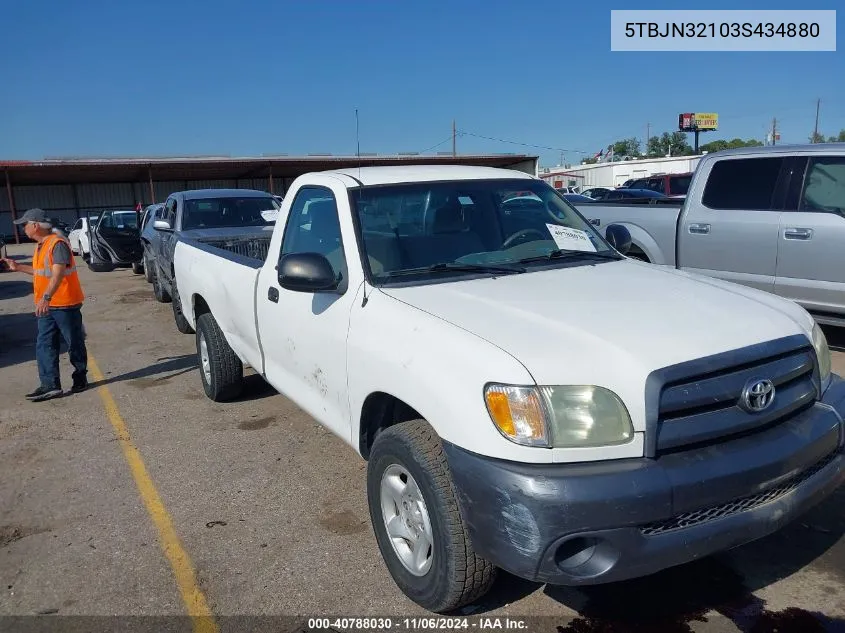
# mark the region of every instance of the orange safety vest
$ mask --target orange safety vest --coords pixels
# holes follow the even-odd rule
[[[51,234],[37,245],[33,262],[33,274],[34,300],[36,304],[41,300],[49,285],[52,274],[53,256],[52,251],[54,246],[61,241],[66,242],[70,251],[70,246],[67,240],[55,234]],[[83,303],[85,297],[79,280],[72,251],[70,255],[70,265],[66,267],[66,273],[53,295],[49,303],[51,307],[66,307],[79,305]]]

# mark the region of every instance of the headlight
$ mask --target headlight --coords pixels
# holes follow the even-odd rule
[[[812,333],[812,341],[818,360],[820,375],[822,386],[824,386],[831,373],[831,356],[827,341],[825,336],[819,325],[815,323]]]
[[[565,386],[519,387],[503,385],[489,385],[484,392],[488,410],[496,427],[508,439],[522,445],[562,448],[604,446],[626,443],[633,438],[633,426],[629,415],[622,401],[612,392],[604,388],[595,386]]]

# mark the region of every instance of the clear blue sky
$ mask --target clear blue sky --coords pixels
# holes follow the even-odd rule
[[[839,52],[801,53],[611,53],[609,31],[611,8],[678,8],[670,2],[525,2],[444,0],[287,2],[279,0],[130,2],[31,0],[4,5],[0,41],[0,159],[38,159],[46,156],[111,155],[314,153],[355,154],[355,109],[359,108],[362,152],[422,151],[447,140],[431,151],[451,151],[451,124],[456,118],[458,130],[499,139],[594,153],[616,139],[655,133],[676,129],[678,112],[718,112],[721,130],[702,135],[702,143],[718,138],[755,137],[763,140],[773,117],[777,117],[783,143],[805,142],[813,129],[816,98],[821,98],[820,129],[827,137],[845,127],[845,9],[840,0],[818,0],[812,9],[838,9]],[[559,163],[560,152],[461,135],[457,140],[458,152],[525,152],[540,155],[544,166]],[[771,0],[764,2],[713,2],[689,8],[797,8],[794,2]],[[582,154],[572,151],[564,159],[576,163]]]

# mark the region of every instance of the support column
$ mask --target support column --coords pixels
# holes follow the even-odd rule
[[[8,199],[12,221],[12,225],[16,244],[20,244],[20,239],[17,226],[14,222],[17,219],[9,173],[8,169],[4,170]]]
[[[272,168],[272,162],[269,166],[269,192],[274,195],[274,186]]]
[[[155,204],[155,196],[152,175],[151,171],[151,167],[152,166],[148,165],[148,181],[150,193],[151,204]]]

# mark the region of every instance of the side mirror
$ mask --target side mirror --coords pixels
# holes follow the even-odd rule
[[[624,226],[617,224],[611,224],[606,227],[605,232],[605,236],[608,242],[619,252],[624,255],[631,249],[631,236],[629,230]]]
[[[158,219],[153,222],[153,228],[156,230],[161,230],[168,231],[173,230],[169,222],[165,220]]]
[[[294,291],[305,292],[319,292],[332,291],[338,289],[339,281],[331,265],[326,257],[317,253],[291,253],[281,257],[278,264],[278,281],[283,288]]]

